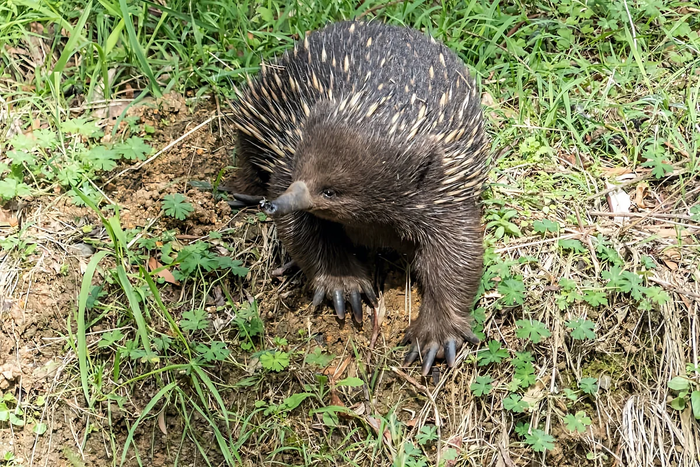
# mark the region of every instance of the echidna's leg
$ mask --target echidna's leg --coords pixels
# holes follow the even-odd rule
[[[419,316],[411,325],[406,334],[405,343],[411,342],[412,346],[405,358],[405,364],[411,363],[421,356],[423,361],[422,374],[427,375],[436,358],[444,358],[450,367],[454,365],[457,351],[465,341],[478,344],[478,339],[471,329],[470,313],[481,276],[483,247],[481,229],[477,222],[465,221],[456,226],[440,229],[441,234],[440,238],[432,238],[429,243],[420,246],[415,258],[414,267],[421,290],[422,300]],[[479,218],[477,214],[471,218]]]
[[[361,296],[363,292],[371,304],[376,306],[377,299],[364,266],[358,258],[352,243],[340,225],[316,217],[306,212],[295,212],[276,219],[278,234],[280,238],[292,257],[312,281],[314,290],[313,307],[318,306],[326,298],[332,299],[338,318],[343,319],[345,315],[345,302],[349,300],[356,321],[362,322],[362,301]]]

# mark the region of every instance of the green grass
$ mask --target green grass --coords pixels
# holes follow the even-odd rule
[[[75,353],[64,374],[66,391],[30,395],[78,401],[89,415],[111,420],[94,426],[109,442],[112,465],[149,465],[165,416],[177,418],[177,445],[168,445],[170,459],[186,464],[192,456],[209,465],[273,464],[422,466],[492,462],[503,434],[480,426],[494,409],[519,463],[560,448],[579,463],[628,455],[606,451],[589,418],[609,410],[598,389],[606,372],[594,364],[611,352],[631,366],[655,369],[636,373],[618,367],[612,391],[673,399],[668,411],[700,414],[698,371],[687,348],[695,344],[685,335],[673,362],[662,360],[655,334],[682,299],[655,276],[670,249],[680,251],[676,288],[697,286],[698,247],[698,176],[700,68],[700,6],[693,2],[552,0],[526,3],[489,1],[393,2],[171,1],[165,6],[149,1],[62,2],[17,0],[0,4],[0,111],[11,107],[0,136],[0,201],[70,199],[68,205],[85,206],[101,236],[84,237],[97,252],[85,265],[76,304],[67,317],[66,349]],[[265,296],[256,281],[275,258],[267,242],[250,245],[240,226],[186,244],[159,223],[157,229],[126,229],[102,186],[118,165],[147,158],[159,143],[148,123],[126,115],[129,107],[173,91],[191,98],[230,98],[234,86],[308,32],[332,21],[362,17],[420,28],[446,43],[464,59],[481,85],[493,152],[504,150],[484,197],[487,253],[474,329],[486,342],[466,355],[461,369],[444,376],[439,387],[452,383],[450,401],[398,377],[386,384],[401,355],[395,348],[373,353],[351,340],[343,356],[328,353],[305,331],[285,337],[271,335],[255,301],[239,297]],[[603,180],[614,167],[642,173],[649,190],[664,198],[663,211],[677,215],[676,238],[607,227],[592,213],[605,205]],[[12,427],[45,425],[41,404],[7,391],[0,403],[0,434]],[[0,236],[1,256],[27,269],[43,240],[26,227]],[[193,202],[178,192],[162,197],[163,218],[176,227],[194,213]],[[106,136],[92,112],[101,102],[130,98]],[[357,376],[333,376],[323,370],[348,357]],[[615,433],[622,421],[602,418],[592,421]],[[248,216],[243,226],[263,229],[265,216]],[[474,442],[467,447],[450,441],[455,432]],[[632,335],[628,347],[617,347],[619,334]],[[124,413],[125,427],[111,421],[115,412]],[[432,417],[440,411],[448,422],[440,427]],[[596,439],[592,444],[575,437],[582,431]],[[176,297],[169,286],[177,281],[184,293]],[[80,448],[97,435],[86,430]],[[472,417],[465,428],[458,417]]]

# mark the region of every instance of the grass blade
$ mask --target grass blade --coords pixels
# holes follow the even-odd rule
[[[130,45],[138,60],[142,70],[149,80],[150,86],[153,93],[156,97],[161,97],[162,93],[157,82],[149,63],[137,38],[133,23],[131,20],[126,0],[119,0],[119,4],[121,11],[123,20],[124,20]]]
[[[83,391],[89,407],[93,407],[93,401],[90,395],[88,384],[88,351],[86,339],[86,313],[87,301],[90,295],[92,279],[98,264],[109,252],[107,251],[100,251],[94,255],[88,264],[87,268],[83,277],[79,298],[77,341],[80,374]]]
[[[126,440],[124,444],[124,448],[122,453],[120,465],[124,464],[129,445],[132,443],[135,432],[139,424],[151,411],[156,404],[168,393],[177,386],[177,381],[173,381],[161,389],[149,402],[139,416],[132,427],[130,429]]]
[[[85,8],[85,9],[80,17],[78,22],[74,28],[71,28],[71,35],[59,58],[54,67],[53,72],[55,77],[61,73],[62,73],[69,59],[78,49],[77,45],[78,40],[82,38],[81,32],[84,27],[92,8],[92,2],[89,2]]]
[[[190,358],[192,357],[190,348],[187,340],[181,331],[175,320],[167,308],[161,300],[160,293],[150,274],[141,266],[139,266],[139,270],[151,291],[158,307],[166,318],[172,330],[177,336],[183,344],[185,346],[186,352]]]
[[[143,346],[148,354],[152,354],[152,349],[147,326],[144,318],[135,292],[129,280],[123,265],[119,264],[116,268],[120,284],[127,297],[129,303],[129,307],[136,322],[137,326],[137,331]]]

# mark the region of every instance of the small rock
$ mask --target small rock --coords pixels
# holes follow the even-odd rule
[[[599,388],[606,391],[610,388],[611,384],[611,377],[607,375],[604,374],[599,377]]]

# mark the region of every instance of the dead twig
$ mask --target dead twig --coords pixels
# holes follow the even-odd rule
[[[641,175],[633,179],[624,182],[587,197],[583,201],[589,201],[606,195],[611,192],[616,191],[625,187],[639,182],[644,180],[648,178],[652,175],[650,170],[649,173]],[[673,165],[676,170],[666,176],[666,177],[675,176],[681,175],[687,172],[687,169],[680,169],[676,168],[681,164],[679,163]]]
[[[629,212],[615,212],[589,211],[588,214],[592,216],[619,217],[626,217],[643,218],[647,217],[651,218],[668,219],[680,219],[694,221],[693,217],[687,215],[679,214],[668,214],[648,212],[637,213]]]
[[[396,374],[412,385],[417,389],[428,397],[432,400],[432,395],[428,388],[420,383],[415,379],[403,371],[396,367],[393,366],[389,368]]]

